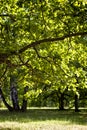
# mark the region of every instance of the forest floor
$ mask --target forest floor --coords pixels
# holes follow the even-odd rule
[[[87,109],[83,109],[79,112],[74,112],[74,110],[68,110],[60,111],[57,109],[47,109],[31,108],[29,109],[25,112],[9,112],[8,110],[4,109],[0,109],[0,130],[87,130]]]

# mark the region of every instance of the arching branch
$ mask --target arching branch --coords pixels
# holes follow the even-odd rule
[[[52,38],[48,38],[40,40],[33,42],[32,42],[29,44],[20,49],[18,50],[20,51],[13,51],[8,54],[9,53],[0,53],[0,63],[2,63],[6,61],[9,56],[13,55],[17,55],[21,53],[22,53],[28,49],[33,47],[34,49],[34,47],[43,43],[51,42],[60,41],[61,41],[67,38],[79,36],[83,36],[87,35],[87,32],[78,32],[76,33],[68,34],[60,37]]]
[[[31,43],[32,44],[27,45],[21,49],[20,48],[19,53],[21,53],[25,51],[29,48],[34,47],[40,44],[48,42],[61,41],[67,38],[79,36],[82,36],[87,35],[87,32],[79,32],[77,33],[67,34],[67,35],[59,37],[53,38],[48,38],[36,41]]]

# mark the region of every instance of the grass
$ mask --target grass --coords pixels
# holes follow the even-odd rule
[[[17,113],[19,112],[12,112],[12,113],[6,110],[7,109],[0,110],[0,130],[87,130],[87,110],[81,110],[81,112],[75,113],[74,110],[71,110],[59,111],[56,109],[42,109],[36,108],[38,109],[33,108],[32,109],[28,109],[27,112],[23,113],[21,112]]]

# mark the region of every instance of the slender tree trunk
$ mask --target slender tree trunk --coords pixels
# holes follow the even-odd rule
[[[14,75],[10,75],[10,94],[13,106],[14,111],[19,111],[20,110],[19,103],[18,95],[16,85],[17,87],[16,82],[16,77]]]
[[[8,109],[9,111],[13,111],[14,110],[13,107],[10,106],[6,101],[3,93],[1,88],[0,87],[0,92],[1,98],[4,104]]]
[[[64,110],[64,93],[60,93],[59,102],[59,110]]]
[[[75,94],[75,103],[74,101],[75,105],[75,112],[79,112],[78,101],[78,96],[79,95]]]
[[[79,112],[80,111],[79,108],[79,104],[78,106],[79,102],[78,100],[79,100],[78,94],[75,94],[75,112]],[[79,84],[79,80],[77,75],[75,75],[76,80],[77,82],[75,83]],[[76,87],[76,91],[78,92],[78,87]]]
[[[11,98],[14,110],[16,111],[20,110],[18,98],[17,90],[14,84],[12,82],[11,87]]]
[[[21,110],[24,111],[26,111],[27,107],[27,98],[26,100],[25,95],[28,91],[28,87],[27,85],[24,89],[23,101]]]

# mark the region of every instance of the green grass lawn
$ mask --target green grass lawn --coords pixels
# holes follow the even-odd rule
[[[17,113],[19,112],[12,112],[12,113],[8,111],[5,109],[1,110],[0,108],[0,130],[87,130],[87,110],[81,110],[81,112],[75,113],[74,110],[71,110],[59,111],[56,109],[37,109],[31,108],[33,109],[28,109],[27,112],[23,113],[21,112]]]

